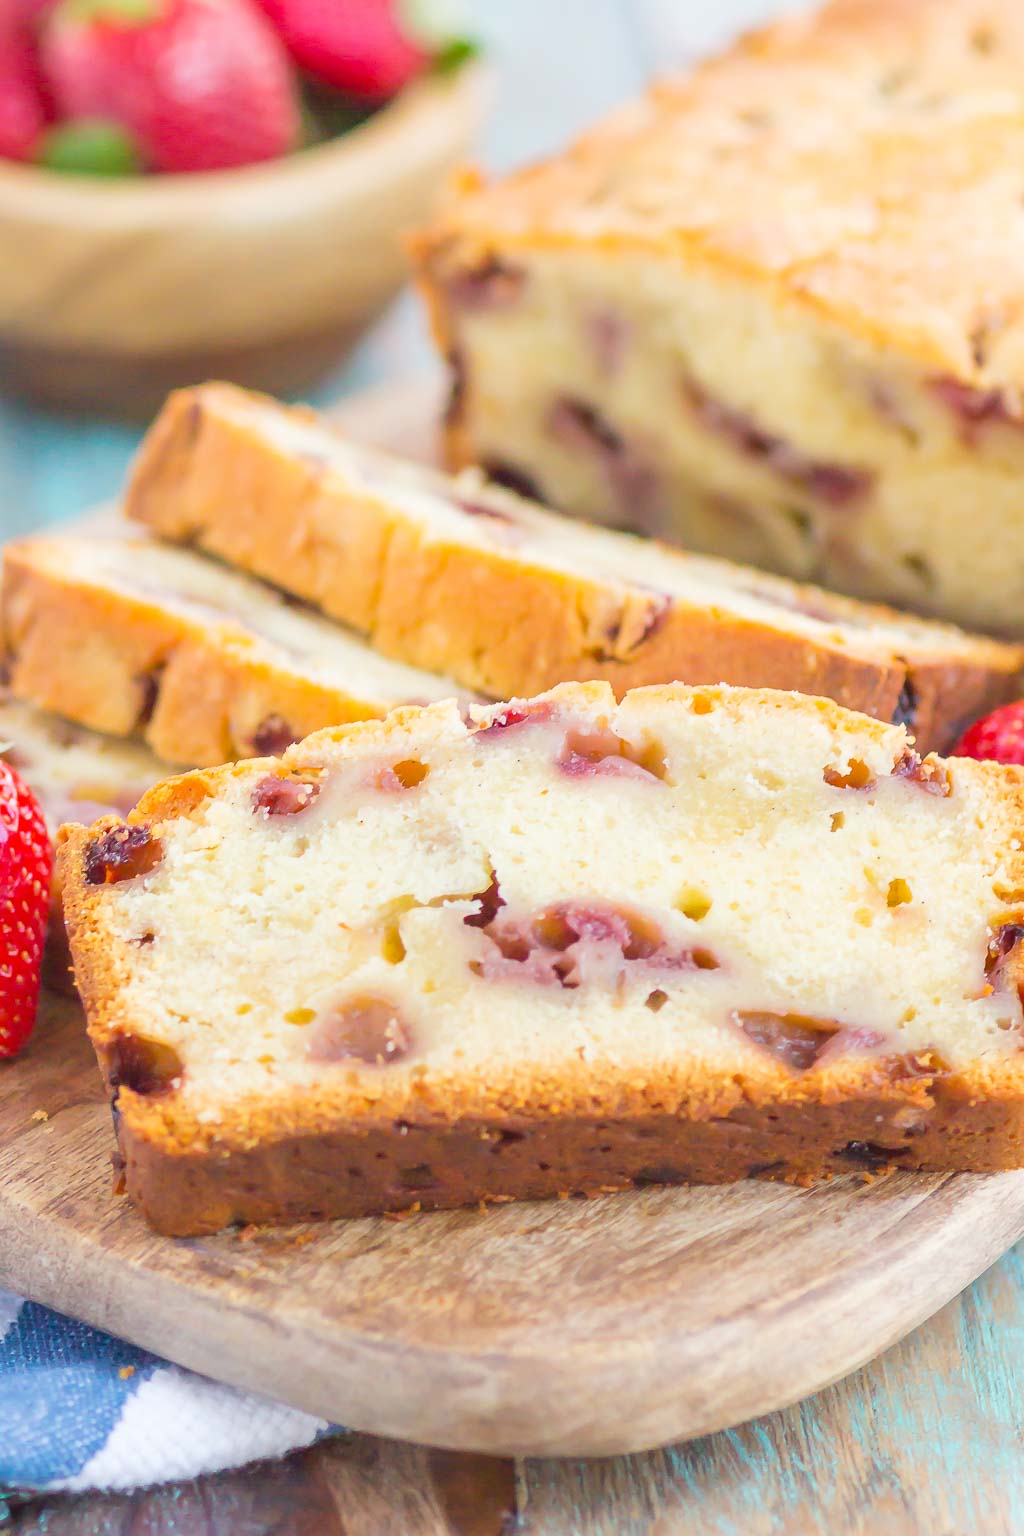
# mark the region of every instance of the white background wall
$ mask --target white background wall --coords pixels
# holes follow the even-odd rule
[[[737,31],[759,24],[788,8],[781,0],[627,0],[627,7],[636,12],[660,51],[680,57],[692,56],[719,46]],[[791,3],[789,9],[798,8]]]
[[[625,96],[638,91],[650,75],[693,60],[724,45],[734,34],[793,7],[784,0],[463,0],[471,29],[483,37],[498,64],[499,97],[486,148],[488,161],[498,169],[550,151]]]

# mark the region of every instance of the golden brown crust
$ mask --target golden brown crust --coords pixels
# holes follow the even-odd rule
[[[581,1061],[550,1075],[528,1061],[480,1078],[456,1075],[419,1078],[415,1086],[332,1081],[311,1094],[298,1088],[227,1108],[212,1125],[171,1095],[118,1089],[117,1124],[130,1192],[159,1230],[181,1234],[213,1230],[230,1220],[287,1220],[310,1214],[353,1215],[420,1204],[444,1206],[469,1200],[615,1187],[662,1175],[714,1182],[760,1173],[801,1178],[891,1162],[905,1168],[985,1170],[1024,1165],[1024,1056],[980,1060],[957,1072],[908,1070],[904,1058],[866,1055],[794,1073],[770,1058],[737,1072],[734,1060],[721,1073],[666,1061],[654,1076]],[[102,886],[87,883],[87,852],[99,835],[121,823],[110,817],[91,827],[62,828],[58,860],[78,982],[102,1070],[111,1081],[114,1042],[125,1033],[146,1034],[146,1021],[132,1017],[124,993],[131,974],[131,947],[111,929]],[[989,792],[1005,856],[993,893],[992,925],[1024,916],[1024,771],[960,759],[949,766],[954,784],[968,777]],[[160,834],[163,823],[189,816],[229,780],[265,775],[268,764],[249,762],[188,774],[154,787],[127,820]],[[400,710],[387,720],[328,730],[288,750],[281,766],[316,771],[340,737],[368,735],[374,748],[421,711]],[[830,701],[774,694],[772,707],[819,714],[831,725],[846,718]],[[555,691],[565,704],[612,706],[606,686],[594,683]],[[711,688],[700,692],[717,707],[742,709],[746,696]],[[898,746],[903,733],[864,719],[862,733]],[[651,703],[689,699],[688,689],[649,689]],[[441,704],[427,713],[462,730],[455,708]],[[1014,982],[1024,981],[1018,950]]]
[[[871,620],[901,624],[897,614],[783,582],[776,583],[791,605],[823,603],[858,626],[839,637],[824,625],[819,638],[788,624],[782,607],[777,625],[605,579],[553,568],[497,543],[493,547],[433,531],[429,537],[395,506],[277,446],[234,402],[254,402],[225,385],[209,385],[173,395],[140,453],[125,501],[128,514],[166,538],[190,542],[278,584],[363,632],[385,653],[426,669],[450,675],[465,687],[499,698],[532,695],[569,679],[607,679],[619,695],[633,687],[673,680],[790,689],[823,696],[883,719],[904,718],[924,749],[949,747],[965,724],[1016,694],[1024,649],[951,632],[946,646],[939,626],[931,643],[910,636],[903,655],[872,635]],[[256,405],[288,417],[283,408],[256,400]]]
[[[391,530],[378,503],[348,502],[344,527],[340,529],[319,462],[277,449],[237,416],[217,408],[221,402],[253,401],[277,411],[276,402],[224,384],[210,384],[173,393],[142,444],[123,493],[125,515],[167,539],[194,543],[243,570],[265,574],[272,563],[278,567],[272,579],[310,600],[365,634],[373,628],[376,590]],[[312,414],[296,407],[295,416],[301,420]]]
[[[161,596],[119,590],[77,575],[62,562],[60,539],[30,539],[7,547],[4,554],[0,647],[12,695],[114,736],[140,735],[157,755],[170,764],[213,764],[277,748],[324,726],[385,713],[389,704],[353,676],[351,687],[334,686],[255,637],[240,618],[207,623],[161,601]]]
[[[566,152],[483,190],[468,189],[414,246],[422,271],[433,267],[436,283],[451,260],[463,265],[518,248],[586,246],[610,259],[629,248],[767,288],[776,303],[797,305],[881,348],[900,352],[926,371],[952,375],[979,388],[1024,388],[1024,233],[1005,213],[1017,197],[1015,170],[1024,156],[1024,14],[1016,0],[835,0],[816,15],[791,17],[750,35],[691,74],[661,82],[649,96],[598,125]]]
[[[769,1108],[744,1107],[712,1122],[655,1112],[608,1118],[517,1117],[453,1124],[403,1121],[400,1137],[393,1122],[313,1136],[290,1137],[218,1155],[183,1151],[147,1139],[122,1120],[117,1131],[128,1193],[156,1231],[173,1237],[211,1234],[232,1223],[281,1223],[313,1217],[352,1217],[411,1209],[433,1209],[509,1199],[539,1199],[574,1193],[596,1194],[648,1183],[725,1183],[752,1176],[803,1182],[859,1169],[871,1173],[891,1167],[914,1171],[995,1171],[1024,1165],[1024,1095],[1019,1088],[998,1097],[978,1099],[964,1080],[935,1080],[900,1102],[917,1110],[915,1134],[878,1131],[895,1112],[892,1098],[871,1095]]]

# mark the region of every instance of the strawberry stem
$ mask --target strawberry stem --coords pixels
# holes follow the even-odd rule
[[[110,22],[123,25],[145,25],[156,19],[165,8],[161,0],[61,0],[57,13],[60,19],[86,25],[95,22]]]
[[[49,131],[43,140],[38,157],[39,163],[52,170],[68,174],[111,177],[138,174],[144,168],[135,142],[129,133],[118,124],[102,120],[81,119],[58,125]]]
[[[467,37],[453,37],[444,42],[437,50],[431,59],[430,68],[434,74],[445,75],[453,73],[481,53],[481,46],[477,40]]]

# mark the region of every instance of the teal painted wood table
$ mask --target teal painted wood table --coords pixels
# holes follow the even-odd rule
[[[711,1437],[647,1455],[598,1462],[508,1461],[443,1453],[352,1435],[322,1445],[281,1463],[126,1497],[93,1496],[26,1506],[9,1514],[11,1532],[75,1536],[159,1533],[276,1536],[643,1536],[1017,1536],[1024,1531],[1024,1256],[1016,1249],[921,1329],[860,1372],[794,1408]],[[486,158],[499,166],[543,151],[640,85],[651,67],[722,36],[731,24],[780,8],[769,0],[526,0],[475,0],[474,13],[502,68]],[[132,428],[47,417],[15,405],[0,406],[0,534],[4,539],[61,521],[115,494],[138,435]],[[430,355],[417,309],[409,297],[403,298],[351,362],[323,387],[317,403],[427,368]]]
[[[167,1487],[131,1498],[96,1495],[27,1507],[12,1514],[10,1529],[20,1536],[282,1536],[1018,1536],[1024,1528],[1024,1456],[1019,1395],[1024,1264],[1015,1252],[917,1332],[870,1366],[797,1407],[731,1431],[647,1455],[600,1461],[511,1461],[446,1453],[354,1435],[325,1443],[285,1462]]]

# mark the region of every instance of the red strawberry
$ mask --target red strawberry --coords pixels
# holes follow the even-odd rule
[[[0,760],[0,1057],[12,1056],[26,1043],[34,1024],[39,995],[41,959],[44,944],[52,873],[52,850],[43,815],[33,794],[10,765]]]
[[[30,29],[16,0],[0,0],[0,158],[27,160],[32,158],[46,124],[46,107],[40,90]]]
[[[55,6],[57,0],[14,0],[14,8],[30,26],[35,26],[41,23],[45,17]]]
[[[953,750],[954,755],[1014,764],[1024,764],[1024,699],[1001,707],[980,719],[967,729]]]
[[[70,119],[104,120],[118,124],[134,139],[148,168],[164,172],[204,171],[239,166],[284,155],[300,142],[300,115],[292,70],[283,45],[252,0],[61,0],[45,25],[42,56],[61,116]]]
[[[367,101],[378,102],[393,96],[424,68],[431,55],[403,28],[401,0],[259,0],[299,66],[329,85]]]

